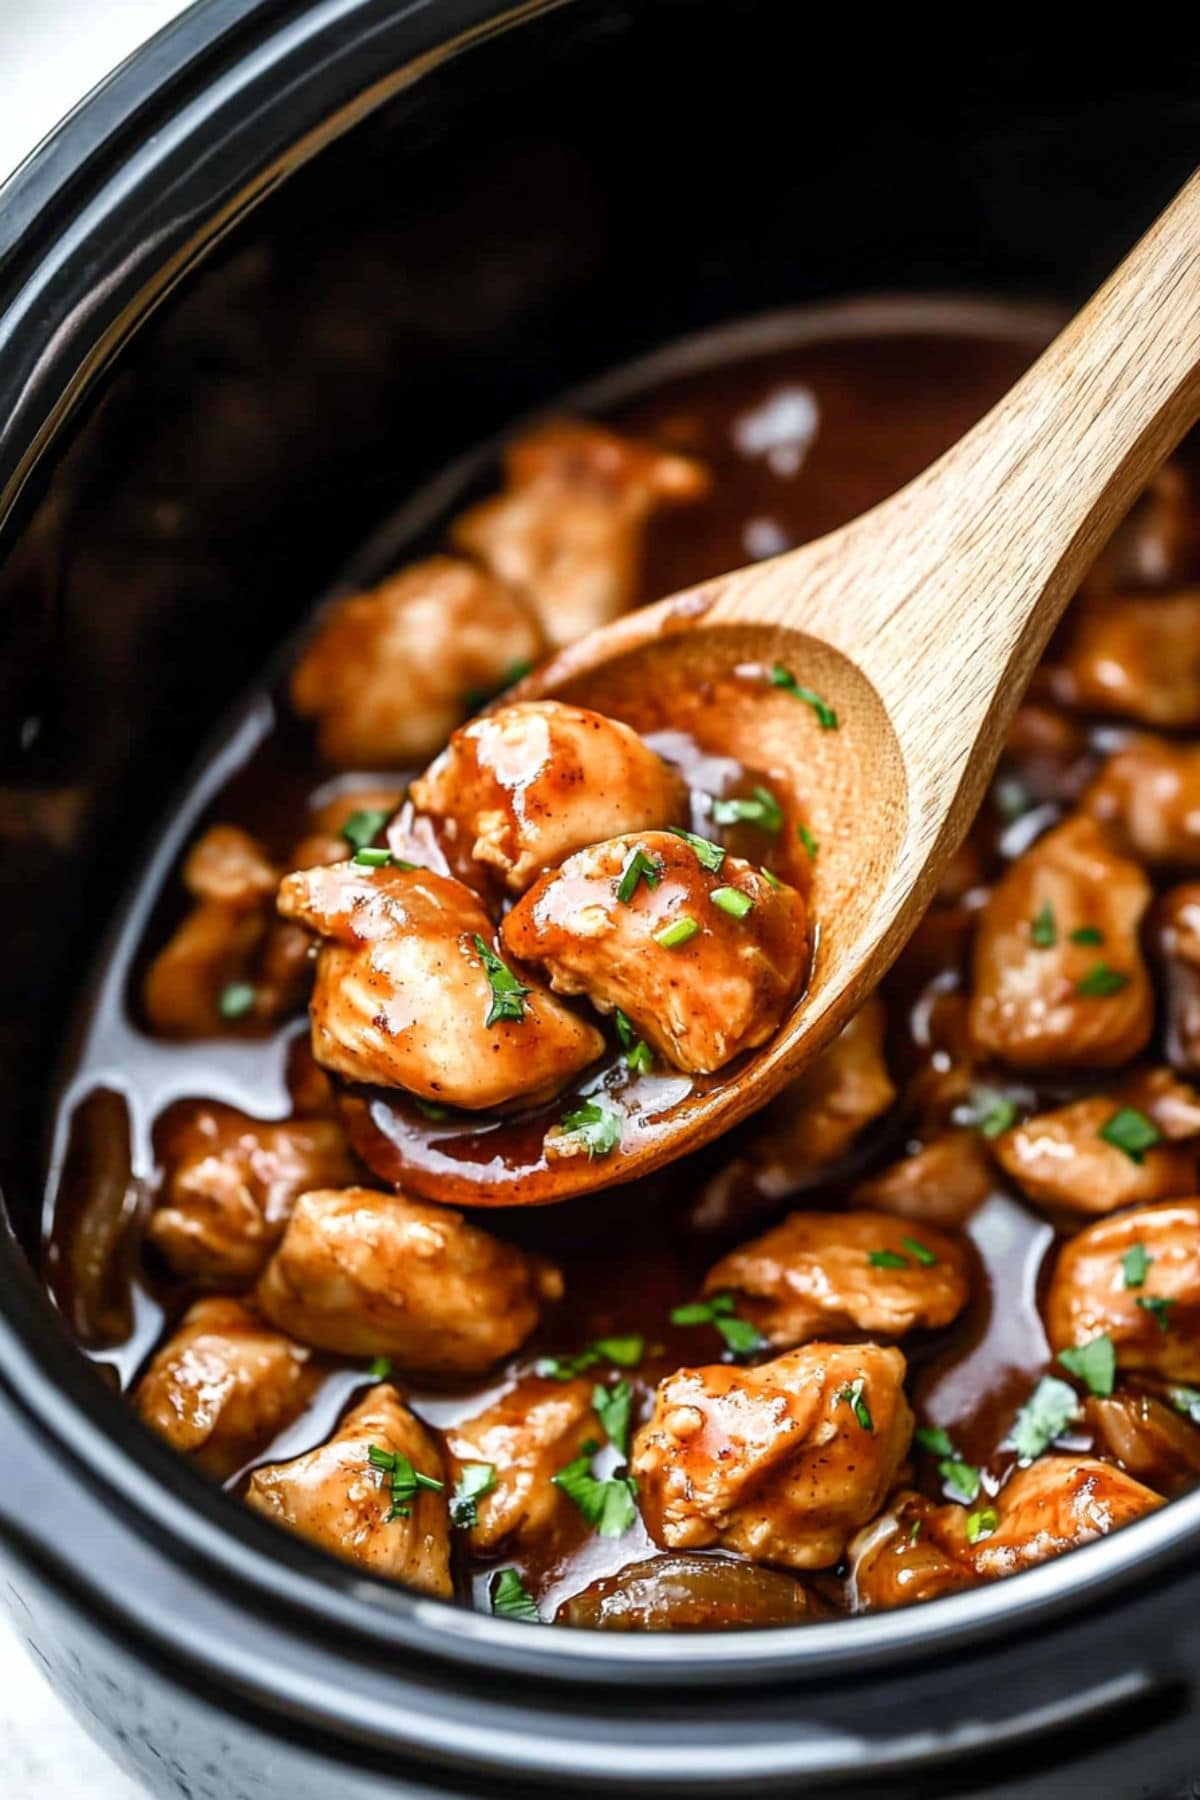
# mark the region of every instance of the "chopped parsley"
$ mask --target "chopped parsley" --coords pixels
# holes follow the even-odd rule
[[[995,1139],[1010,1129],[1017,1122],[1019,1110],[1016,1104],[1006,1096],[996,1094],[981,1097],[980,1108],[976,1118],[977,1128],[986,1139]]]
[[[735,919],[742,919],[752,910],[754,903],[751,897],[734,887],[722,886],[712,890],[710,896],[713,903]]]
[[[360,809],[352,813],[342,825],[340,834],[354,852],[359,852],[368,847],[372,841],[383,829],[390,815],[386,809]]]
[[[673,1309],[670,1315],[671,1323],[680,1326],[711,1324],[717,1329],[729,1351],[736,1356],[750,1355],[765,1347],[766,1340],[753,1324],[737,1316],[734,1297],[727,1293],[717,1293],[709,1299],[686,1304]]]
[[[741,823],[753,824],[772,835],[778,835],[782,829],[783,813],[778,801],[765,787],[755,786],[750,797],[717,798],[712,801],[712,817],[715,823],[725,826]]]
[[[910,1236],[905,1236],[900,1239],[904,1247],[920,1265],[927,1267],[937,1266],[938,1257],[922,1242]]]
[[[916,1442],[924,1449],[935,1455],[946,1458],[953,1458],[955,1454],[953,1443],[944,1428],[930,1427],[920,1427],[914,1434]]]
[[[631,1383],[623,1377],[611,1387],[596,1383],[592,1391],[592,1407],[600,1421],[610,1442],[624,1457],[628,1455],[633,1393]]]
[[[1087,974],[1076,983],[1076,992],[1085,997],[1109,997],[1121,991],[1128,985],[1130,978],[1127,974],[1111,969],[1104,961],[1095,965]]]
[[[534,1623],[540,1622],[540,1614],[518,1571],[511,1567],[500,1571],[493,1585],[491,1595],[491,1607],[493,1615]]]
[[[584,1101],[562,1118],[554,1129],[556,1136],[576,1138],[590,1159],[609,1154],[621,1144],[623,1133],[623,1113],[601,1095]]]
[[[771,888],[777,891],[782,891],[785,885],[769,868],[764,865],[760,865],[759,872],[767,882]]]
[[[450,1502],[450,1523],[457,1528],[467,1530],[477,1525],[478,1501],[496,1487],[496,1467],[490,1463],[466,1463],[461,1466],[461,1471]]]
[[[589,1441],[579,1456],[551,1477],[552,1482],[573,1501],[588,1523],[601,1537],[616,1538],[624,1536],[636,1520],[635,1484],[631,1476],[597,1477],[592,1468],[592,1460],[598,1446]]]
[[[845,1404],[849,1405],[859,1426],[865,1431],[874,1432],[873,1420],[865,1396],[865,1377],[859,1377],[843,1386],[834,1397],[835,1404]]]
[[[1107,1397],[1112,1394],[1115,1383],[1116,1361],[1114,1346],[1109,1334],[1100,1334],[1085,1344],[1065,1349],[1058,1354],[1058,1362],[1088,1388],[1090,1393],[1099,1397]]]
[[[811,689],[798,683],[796,677],[783,665],[777,663],[772,666],[769,679],[772,686],[786,691],[814,710],[821,730],[837,729],[838,725],[837,712]]]
[[[525,998],[529,991],[478,934],[473,934],[473,942],[485,970],[491,991],[491,1002],[484,1022],[486,1028],[502,1021],[522,1022],[525,1016]]]
[[[974,1545],[980,1538],[993,1534],[998,1527],[999,1519],[996,1508],[988,1506],[974,1511],[968,1515],[965,1524],[965,1529],[968,1543]]]
[[[1145,1153],[1161,1141],[1161,1133],[1151,1119],[1135,1107],[1119,1108],[1099,1131],[1100,1138],[1122,1152],[1137,1165],[1144,1163]]]
[[[250,983],[234,982],[225,986],[221,992],[218,1001],[218,1010],[221,1017],[227,1020],[237,1020],[247,1015],[253,1007],[256,999],[256,990]]]
[[[699,933],[700,927],[695,919],[687,915],[680,915],[653,934],[654,941],[666,950],[681,947]]]
[[[631,902],[640,882],[645,881],[648,890],[655,888],[661,880],[665,867],[659,859],[645,855],[640,847],[635,846],[627,853],[616,888],[617,899],[625,905]]]
[[[1075,929],[1070,932],[1069,936],[1072,943],[1083,946],[1099,946],[1105,942],[1104,934],[1099,928],[1092,926],[1083,926]]]
[[[671,833],[686,842],[693,851],[701,867],[709,873],[719,873],[723,863],[726,853],[723,847],[682,828],[670,827]]]
[[[371,1443],[368,1448],[368,1462],[385,1477],[384,1484],[390,1495],[390,1509],[386,1515],[385,1522],[409,1517],[411,1502],[420,1490],[442,1491],[445,1485],[443,1481],[417,1471],[409,1459],[399,1452],[386,1450]]]
[[[1139,1242],[1122,1256],[1123,1284],[1126,1289],[1142,1287],[1154,1258],[1146,1251],[1145,1245]]]
[[[1135,1299],[1135,1304],[1153,1317],[1160,1330],[1165,1334],[1170,1331],[1169,1311],[1177,1303],[1174,1299],[1162,1296],[1150,1296],[1138,1295]]]
[[[871,1250],[868,1254],[868,1261],[871,1267],[883,1269],[897,1269],[906,1268],[910,1265],[908,1257],[898,1252],[886,1249]]]
[[[371,1379],[378,1381],[386,1380],[392,1373],[392,1362],[387,1356],[378,1356],[369,1364],[366,1372]]]
[[[381,868],[393,866],[403,870],[412,870],[416,865],[394,857],[389,849],[382,847],[364,847],[357,850],[351,860],[357,866],[371,868]]]
[[[625,1052],[625,1061],[630,1070],[639,1074],[650,1073],[653,1067],[653,1055],[647,1043],[639,1037],[632,1023],[620,1008],[616,1008],[613,1015],[618,1037]]]
[[[810,860],[815,860],[819,852],[820,845],[807,825],[799,822],[796,827],[796,833],[798,840],[806,852]]]
[[[595,1340],[583,1350],[569,1357],[547,1357],[539,1359],[535,1365],[535,1372],[542,1377],[566,1381],[604,1361],[609,1361],[623,1368],[633,1368],[642,1360],[645,1349],[645,1338],[638,1333]]]
[[[1053,947],[1057,941],[1057,927],[1055,915],[1052,906],[1047,902],[1041,908],[1033,919],[1030,929],[1031,941],[1039,948]]]
[[[1186,1385],[1172,1385],[1167,1391],[1171,1404],[1195,1424],[1200,1426],[1200,1390]]]
[[[1053,1376],[1043,1376],[1016,1417],[1009,1441],[1022,1461],[1030,1462],[1040,1455],[1080,1416],[1080,1404],[1076,1392],[1069,1384]]]
[[[938,1472],[951,1499],[968,1504],[977,1497],[981,1486],[981,1474],[978,1468],[956,1457],[949,1457],[938,1462]]]

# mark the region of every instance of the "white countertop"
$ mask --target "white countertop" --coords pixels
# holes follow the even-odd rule
[[[67,1795],[86,1795],[88,1800],[147,1800],[144,1791],[118,1770],[56,1698],[40,1668],[28,1657],[6,1616],[0,1612],[0,1794],[7,1800],[58,1800]]]

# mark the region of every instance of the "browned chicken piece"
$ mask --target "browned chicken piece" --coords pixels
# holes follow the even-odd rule
[[[1086,726],[1078,719],[1036,698],[1027,698],[1017,710],[1007,737],[999,782],[1017,782],[1017,798],[1029,803],[1078,799],[1087,781],[1092,762]],[[1002,798],[1005,789],[1001,785],[996,792]]]
[[[689,843],[669,833],[645,833],[611,840],[582,851],[539,880],[506,917],[500,935],[512,956],[544,968],[556,992],[587,996],[602,1013],[620,1008],[652,1050],[676,1068],[707,1073],[772,1037],[808,972],[810,944],[805,905],[796,890],[773,882],[751,865],[726,853],[718,873],[705,870]],[[650,870],[623,899],[622,882],[631,867]]]
[[[898,1218],[944,1228],[959,1229],[986,1200],[996,1184],[984,1144],[975,1130],[952,1130],[938,1136],[855,1187],[851,1197],[853,1204],[894,1215]]]
[[[330,1440],[290,1461],[263,1466],[253,1473],[245,1496],[248,1504],[266,1517],[373,1574],[440,1597],[451,1597],[450,1538],[445,1462],[434,1436],[403,1403],[397,1390],[387,1383],[374,1387],[346,1417]],[[413,1483],[415,1473],[437,1486]]]
[[[691,501],[708,492],[708,475],[698,463],[584,422],[562,421],[545,425],[512,445],[505,458],[506,491],[468,510],[452,528],[455,546],[480,559],[493,574],[519,591],[535,610],[550,646],[558,649],[613,619],[634,603],[639,590],[645,528],[651,515],[664,506]]]
[[[722,1365],[680,1370],[659,1385],[653,1417],[636,1436],[632,1463],[644,1519],[655,1540],[668,1549],[728,1548],[756,1560],[801,1569],[826,1567],[838,1561],[851,1535],[879,1510],[909,1446],[913,1421],[902,1389],[906,1363],[900,1351],[871,1345],[810,1344],[753,1369]]]
[[[856,1610],[874,1611],[923,1602],[976,1585],[979,1578],[968,1565],[940,1542],[934,1527],[941,1516],[951,1510],[916,1492],[900,1491],[891,1498],[887,1510],[856,1535],[848,1547],[848,1593]]]
[[[235,1299],[214,1296],[193,1304],[172,1336],[157,1353],[135,1388],[134,1402],[142,1419],[208,1474],[224,1481],[264,1448],[305,1409],[319,1379],[307,1349],[271,1327]]]
[[[717,1261],[704,1280],[704,1294],[734,1293],[739,1316],[747,1320],[776,1348],[788,1348],[833,1333],[856,1331],[895,1338],[917,1327],[936,1328],[948,1324],[966,1304],[970,1288],[967,1259],[961,1244],[933,1228],[924,1226],[917,1238],[904,1220],[873,1211],[795,1212],[769,1232]]]
[[[446,837],[500,875],[511,892],[522,893],[542,871],[554,868],[573,852],[624,833],[687,824],[688,808],[686,785],[627,725],[586,709],[551,700],[516,703],[472,721],[454,734],[446,748],[411,789],[417,809],[440,820]]]
[[[1083,711],[1111,715],[1159,728],[1193,729],[1200,725],[1200,588],[1184,588],[1167,594],[1146,596],[1125,593],[1078,597],[1066,619],[1062,646],[1048,672],[1052,691],[1059,702]]]
[[[1126,1472],[1160,1493],[1171,1494],[1195,1485],[1200,1473],[1200,1430],[1169,1401],[1143,1389],[1122,1387],[1109,1397],[1090,1397],[1085,1403],[1085,1416],[1095,1438],[1097,1449],[1117,1461]]]
[[[183,1102],[169,1111],[156,1131],[156,1146],[162,1172],[159,1200],[146,1232],[177,1275],[201,1281],[234,1283],[256,1279],[283,1232],[297,1196],[308,1189],[351,1184],[357,1170],[340,1126],[331,1119],[260,1121],[220,1102]]]
[[[1138,941],[1138,928],[1151,894],[1142,868],[1114,850],[1101,825],[1078,815],[1050,832],[1014,863],[994,890],[982,916],[974,949],[970,1027],[978,1049],[1014,1067],[1110,1067],[1129,1060],[1145,1046],[1153,1026],[1153,995]]]
[[[575,1528],[581,1516],[570,1500],[552,1481],[553,1476],[580,1455],[589,1439],[600,1444],[606,1435],[592,1407],[592,1381],[581,1379],[563,1382],[531,1376],[521,1380],[482,1412],[451,1427],[445,1435],[456,1482],[465,1463],[492,1465],[495,1484],[475,1502],[476,1522],[468,1529],[469,1544],[476,1553],[504,1552],[537,1544],[544,1551],[562,1530]]]
[[[992,1148],[1003,1169],[1032,1201],[1087,1214],[1108,1214],[1124,1206],[1195,1193],[1200,1155],[1200,1096],[1165,1068],[1140,1073],[1108,1094],[1097,1094],[1030,1117],[997,1137]],[[1130,1123],[1138,1135],[1122,1148],[1121,1125]]]
[[[351,852],[351,846],[343,830],[356,815],[377,815],[384,824],[400,807],[404,795],[399,788],[370,785],[356,785],[339,792],[312,810],[307,831],[292,849],[289,866],[296,869],[332,864],[346,859]],[[373,842],[382,835],[382,830],[366,841]]]
[[[1112,1464],[1088,1456],[1042,1455],[1027,1467],[1016,1469],[991,1505],[998,1518],[994,1530],[982,1532],[971,1545],[967,1531],[968,1509],[958,1507],[940,1508],[934,1530],[983,1579],[1003,1578],[1106,1535],[1161,1506],[1161,1498]]]
[[[1200,1380],[1200,1199],[1169,1200],[1097,1221],[1067,1242],[1059,1253],[1047,1297],[1047,1332],[1054,1351],[1087,1343],[1105,1333],[1113,1342],[1118,1367],[1159,1375],[1168,1380],[1189,1383]]]
[[[562,1280],[556,1268],[470,1224],[457,1211],[359,1187],[302,1194],[256,1294],[263,1314],[304,1342],[351,1357],[388,1356],[404,1368],[426,1372],[478,1373],[518,1348],[536,1325],[542,1302],[561,1297]]]
[[[216,824],[191,848],[182,870],[183,885],[196,903],[150,966],[143,985],[143,1005],[152,1028],[166,1035],[188,1038],[214,1035],[230,1029],[230,1022],[222,1013],[222,995],[233,985],[252,981],[255,960],[272,921],[272,904],[280,873],[253,838],[237,827]],[[264,1014],[252,1004],[252,1009],[257,1017]]]
[[[1153,916],[1154,934],[1164,968],[1165,1008],[1165,1043],[1168,1059],[1175,1068],[1192,1075],[1200,1075],[1200,882],[1184,884],[1170,889],[1156,905]]]
[[[431,755],[468,713],[538,659],[543,649],[542,633],[529,610],[512,590],[466,561],[439,555],[396,573],[371,591],[336,602],[323,616],[293,673],[290,693],[298,714],[316,719],[321,755],[338,766],[392,767],[417,762]]]
[[[1200,744],[1176,743],[1149,734],[1136,736],[1111,755],[1081,803],[1090,814],[1104,823],[1125,851],[1152,866],[1200,869]]]
[[[744,1561],[709,1555],[660,1555],[627,1565],[614,1575],[603,1577],[562,1603],[555,1614],[555,1624],[615,1631],[720,1630],[813,1622],[833,1616],[831,1609],[798,1578]]]
[[[424,871],[388,867],[368,869],[346,863],[291,873],[279,888],[280,911],[323,936],[311,1008],[313,1054],[320,1065],[357,1082],[405,1089],[425,1098],[474,1111],[548,1099],[603,1052],[603,1039],[595,1027],[566,1008],[529,974],[503,970],[495,949],[493,927],[478,897],[457,880]]]

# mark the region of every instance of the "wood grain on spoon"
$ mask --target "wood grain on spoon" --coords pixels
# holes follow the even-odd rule
[[[765,771],[821,844],[811,902],[819,940],[809,985],[774,1040],[674,1105],[630,1118],[621,1148],[604,1157],[547,1164],[538,1154],[491,1188],[488,1203],[540,1203],[631,1178],[698,1146],[766,1101],[825,1046],[875,986],[910,935],[978,807],[1013,715],[1052,630],[1097,552],[1200,412],[1200,179],[1193,177],[1113,276],[997,407],[930,469],[886,502],[825,538],[640,610],[575,644],[530,676],[515,695],[570,698],[645,731],[683,728],[709,749]],[[838,729],[822,729],[815,711],[768,678],[778,663],[837,710]],[[470,1200],[450,1166],[443,1181],[423,1171],[423,1191]]]

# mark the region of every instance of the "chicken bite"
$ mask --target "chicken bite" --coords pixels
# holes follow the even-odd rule
[[[936,1328],[949,1324],[967,1302],[970,1287],[966,1254],[959,1243],[933,1228],[923,1227],[919,1238],[912,1236],[904,1221],[877,1212],[795,1212],[769,1232],[721,1259],[706,1275],[703,1294],[734,1293],[739,1316],[751,1322],[773,1347],[786,1349],[816,1337],[853,1330],[896,1338],[917,1327]]]
[[[517,702],[474,720],[456,732],[443,752],[411,789],[417,810],[440,820],[450,841],[482,864],[499,872],[510,892],[521,894],[540,873],[557,865],[572,852],[623,833],[687,823],[688,801],[685,783],[625,724],[589,710],[554,700]]]
[[[963,1129],[944,1132],[855,1187],[850,1198],[854,1205],[892,1214],[898,1218],[945,1228],[961,1228],[993,1191],[995,1181],[985,1146],[976,1130]]]
[[[1138,928],[1151,894],[1142,868],[1118,853],[1095,820],[1078,815],[1050,832],[1020,858],[997,885],[984,909],[974,949],[970,1029],[977,1048],[1014,1067],[1110,1067],[1129,1060],[1145,1046],[1153,1025],[1153,995],[1138,941]]]
[[[477,1111],[548,1099],[603,1052],[603,1040],[596,1028],[559,1003],[545,987],[504,967],[493,948],[493,927],[478,897],[454,878],[395,866],[368,869],[347,863],[291,873],[280,886],[279,910],[323,936],[311,1006],[312,1052],[320,1065],[356,1082],[405,1089],[426,1099]]]
[[[632,1464],[645,1521],[656,1541],[669,1549],[697,1549],[718,1545],[757,1560],[799,1569],[826,1567],[838,1561],[851,1535],[878,1511],[908,1449],[913,1421],[902,1389],[906,1363],[900,1351],[871,1345],[811,1344],[752,1369],[721,1365],[679,1371],[659,1385],[653,1417],[636,1436]]]
[[[351,1357],[387,1356],[404,1368],[427,1373],[481,1373],[515,1350],[534,1328],[543,1302],[561,1297],[562,1278],[552,1265],[490,1235],[450,1209],[358,1187],[302,1194],[256,1292],[263,1315],[305,1342]]]
[[[527,607],[505,584],[463,560],[438,555],[392,575],[373,590],[336,602],[322,617],[292,676],[291,695],[297,713],[316,720],[321,754],[336,766],[398,767],[428,758],[475,706],[524,672],[543,653],[542,633]]]
[[[1062,647],[1049,671],[1050,686],[1059,702],[1083,711],[1113,715],[1160,728],[1193,729],[1200,725],[1200,588],[1187,588],[1166,594],[1147,596],[1125,594],[1085,595],[1077,599],[1066,618]]]
[[[449,1597],[453,1590],[450,1568],[450,1534],[444,1457],[431,1432],[407,1409],[392,1384],[376,1385],[344,1419],[330,1440],[288,1462],[263,1466],[252,1473],[245,1500],[256,1511],[328,1551],[376,1575],[437,1596]]]
[[[193,1303],[179,1326],[154,1357],[134,1389],[134,1403],[141,1418],[206,1473],[222,1481],[234,1473],[304,1411],[319,1379],[307,1349],[268,1325],[237,1300],[215,1296]]]
[[[1161,1506],[1161,1498],[1118,1468],[1097,1458],[1068,1455],[1044,1455],[1012,1474],[992,1504],[998,1519],[993,1530],[981,1532],[973,1544],[968,1540],[966,1508],[939,1508],[940,1536],[954,1541],[957,1552],[980,1577],[989,1580],[1006,1577],[1106,1535]]]
[[[446,1434],[455,1482],[466,1464],[489,1465],[494,1472],[492,1487],[474,1502],[474,1521],[468,1528],[470,1546],[475,1553],[511,1552],[536,1545],[544,1552],[560,1533],[578,1526],[580,1515],[570,1500],[553,1482],[553,1476],[583,1453],[587,1441],[602,1442],[606,1435],[592,1407],[592,1381],[580,1379],[563,1382],[532,1377],[524,1378],[476,1416],[455,1424]]]
[[[218,1102],[184,1102],[171,1109],[155,1132],[162,1173],[158,1202],[146,1233],[177,1275],[205,1282],[243,1282],[256,1278],[282,1234],[297,1195],[308,1189],[349,1184],[357,1171],[340,1126],[329,1118],[261,1121]]]
[[[1156,1374],[1168,1380],[1191,1383],[1200,1380],[1200,1199],[1169,1200],[1100,1220],[1069,1240],[1060,1251],[1047,1295],[1047,1333],[1055,1352],[1084,1344],[1105,1333],[1112,1340],[1118,1368]]]
[[[216,1035],[229,1030],[234,1019],[248,1016],[261,1020],[273,1018],[300,997],[294,986],[284,992],[278,979],[256,986],[256,960],[268,935],[279,872],[260,845],[240,828],[217,824],[204,833],[189,852],[182,869],[182,882],[195,904],[151,964],[143,982],[143,1006],[152,1029],[171,1037],[192,1038]],[[237,1012],[231,1010],[230,992],[237,994]]]
[[[452,534],[455,546],[478,558],[495,576],[518,591],[535,612],[551,648],[560,648],[623,613],[638,596],[645,527],[652,514],[664,506],[692,501],[708,492],[708,476],[700,464],[585,422],[563,421],[546,424],[510,446],[505,459],[506,491],[471,508],[455,524]]]
[[[1153,913],[1154,935],[1163,966],[1166,1016],[1165,1035],[1167,1056],[1172,1066],[1190,1075],[1200,1075],[1200,881],[1171,888],[1160,900]]]
[[[1175,743],[1149,734],[1132,738],[1109,757],[1099,775],[1083,796],[1082,808],[1108,827],[1112,836],[1127,853],[1153,866],[1200,869],[1200,745]]]
[[[604,1013],[619,1007],[653,1051],[677,1068],[706,1074],[772,1037],[808,972],[810,943],[805,904],[795,889],[773,882],[751,865],[726,853],[717,871],[705,867],[687,840],[658,832],[613,839],[580,852],[540,880],[507,915],[500,935],[513,956],[544,968],[556,992],[585,995]]]
[[[1200,1144],[1200,1096],[1165,1069],[1143,1072],[1109,1094],[1096,1094],[1030,1117],[994,1139],[993,1152],[1004,1169],[1031,1201],[1087,1214],[1107,1214],[1121,1207],[1195,1192]]]

